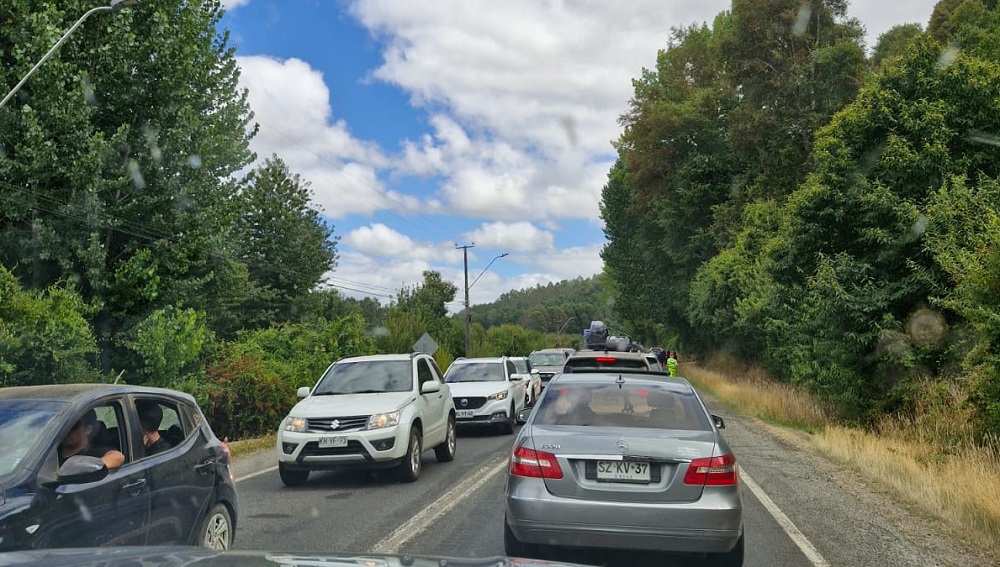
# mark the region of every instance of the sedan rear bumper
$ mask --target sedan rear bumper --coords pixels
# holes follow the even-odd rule
[[[513,477],[509,479],[506,507],[507,523],[516,538],[522,542],[556,546],[644,550],[689,553],[721,553],[730,551],[737,543],[743,530],[741,497],[731,490],[726,491],[706,490],[698,501],[689,503],[662,503],[598,501],[563,498],[548,493],[542,480]]]

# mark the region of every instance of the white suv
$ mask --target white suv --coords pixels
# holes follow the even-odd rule
[[[459,358],[452,363],[445,375],[445,380],[450,387],[455,401],[457,421],[459,425],[473,424],[498,426],[506,433],[513,433],[518,411],[525,407],[527,382],[525,376],[518,374],[514,363],[507,357],[488,358]]]
[[[301,387],[296,394],[302,399],[282,422],[278,431],[276,444],[279,472],[282,482],[288,486],[305,484],[311,470],[327,470],[348,467],[375,468],[396,467],[402,480],[408,482],[416,480],[420,473],[422,452],[433,447],[438,462],[446,462],[454,460],[456,448],[456,414],[451,392],[433,358],[424,353],[346,357],[331,364],[313,388]]]

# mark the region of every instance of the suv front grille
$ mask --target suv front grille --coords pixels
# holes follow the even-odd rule
[[[313,418],[307,419],[307,429],[311,431],[328,432],[346,432],[364,429],[367,427],[369,416],[351,416],[353,417],[323,418]]]
[[[459,397],[454,400],[456,409],[477,409],[485,405],[487,398],[483,397]]]

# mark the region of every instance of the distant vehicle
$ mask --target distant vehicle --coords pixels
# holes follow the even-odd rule
[[[608,331],[602,321],[591,321],[591,323],[585,338],[585,343],[588,349],[601,350],[607,348],[608,335]]]
[[[497,427],[504,433],[513,433],[516,424],[518,412],[526,406],[526,393],[528,377],[517,373],[516,365],[507,357],[491,357],[487,358],[460,358],[452,362],[445,374],[445,380],[451,388],[454,396],[458,425],[485,425]]]
[[[73,384],[0,388],[0,551],[53,548],[137,545],[197,545],[227,551],[233,543],[238,515],[237,491],[231,475],[228,446],[217,438],[192,396],[175,390],[110,384]],[[136,405],[158,408],[160,425],[153,426],[162,441],[153,454],[145,444]],[[109,470],[101,456],[111,453],[124,456],[124,463]]]
[[[541,381],[543,390],[548,382],[557,374],[561,372],[563,365],[569,354],[573,352],[571,349],[557,348],[551,348],[534,351],[529,356],[529,360],[532,366],[532,374],[537,373]]]
[[[694,388],[683,379],[615,371],[611,372],[564,373],[555,378],[514,441],[505,490],[504,544],[507,555],[539,559],[560,547],[601,548],[689,553],[707,556],[711,565],[741,567],[744,557],[743,503],[735,455],[719,431],[726,425],[721,417],[710,415]]]
[[[660,371],[665,371],[658,358],[654,353],[644,353],[644,356],[651,370]]]
[[[363,356],[340,359],[329,366],[315,386],[298,388],[297,396],[302,399],[282,422],[277,435],[276,451],[280,478],[286,486],[304,485],[311,471],[344,468],[395,468],[402,482],[416,481],[421,471],[421,454],[432,447],[439,462],[451,462],[456,454],[456,413],[449,385],[445,383],[434,359],[421,353]]]
[[[528,357],[519,356],[509,358],[515,365],[518,374],[524,377],[528,382],[526,389],[526,404],[530,406],[535,404],[542,391],[542,382],[539,373],[533,373],[531,363]]]

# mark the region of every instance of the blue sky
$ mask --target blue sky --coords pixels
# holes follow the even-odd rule
[[[251,145],[261,159],[276,153],[312,186],[314,203],[335,227],[340,258],[328,281],[353,297],[372,296],[385,301],[400,287],[420,283],[423,270],[434,269],[463,289],[462,253],[455,245],[470,244],[469,279],[473,281],[498,254],[510,253],[494,263],[470,291],[472,304],[491,301],[507,291],[601,272],[600,249],[605,241],[599,216],[600,192],[615,156],[610,143],[621,133],[617,121],[631,97],[631,79],[654,65],[657,50],[665,48],[671,27],[706,21],[729,7],[729,0],[506,0],[223,0],[228,9],[220,24],[229,30],[260,131]],[[850,12],[866,26],[869,45],[894,24],[927,21],[936,0],[854,1]]]

